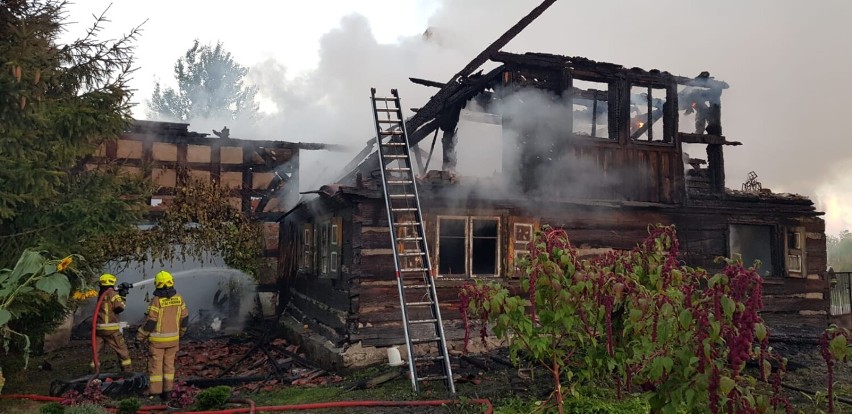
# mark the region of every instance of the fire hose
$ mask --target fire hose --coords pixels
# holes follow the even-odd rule
[[[88,382],[89,384],[96,379],[100,373],[100,366],[98,353],[96,336],[97,328],[98,314],[106,295],[104,291],[99,297],[94,312],[92,320],[91,334],[92,359],[94,366],[95,372]]]
[[[338,408],[371,407],[408,407],[439,406],[466,403],[479,404],[486,408],[486,414],[493,414],[493,406],[489,399],[473,399],[464,401],[456,400],[425,400],[403,401],[380,401],[362,400],[299,404],[291,405],[258,406],[251,400],[245,399],[231,401],[248,404],[250,407],[203,411],[185,411],[176,413],[191,414],[235,414],[244,413],[253,414],[257,412],[275,412]],[[11,394],[7,395],[0,395],[0,399],[24,399],[47,402],[59,402],[63,399],[59,397],[51,397],[32,394]],[[139,413],[148,413],[166,410],[167,406],[144,406],[139,409]]]

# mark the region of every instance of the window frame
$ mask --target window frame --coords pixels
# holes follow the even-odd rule
[[[502,270],[502,234],[501,229],[502,217],[498,215],[471,215],[467,216],[453,215],[438,215],[436,218],[436,247],[434,269],[435,274],[439,277],[448,278],[481,278],[500,277]],[[448,220],[464,221],[464,242],[465,248],[464,255],[464,273],[441,274],[440,270],[441,266],[441,221]],[[488,220],[496,222],[495,253],[495,274],[473,274],[473,224],[474,220]]]
[[[760,274],[760,272],[765,270],[767,263],[761,262],[761,268],[758,272],[761,278],[765,280],[768,278],[777,278],[782,275],[786,274],[786,256],[780,256],[779,252],[780,250],[778,233],[780,230],[777,225],[761,223],[733,221],[728,223],[726,230],[726,236],[727,256],[732,259],[735,252],[732,252],[732,226],[741,226],[764,227],[769,228],[769,256],[772,261],[769,275]],[[747,268],[751,267],[753,263],[747,263],[743,260],[743,266]]]
[[[671,127],[675,121],[670,113],[672,99],[676,96],[676,92],[673,94],[670,86],[658,84],[628,81],[625,88],[628,96],[624,101],[622,105],[626,106],[625,113],[627,114],[626,119],[618,126],[625,129],[628,142],[632,144],[655,146],[675,146],[676,142],[676,134]],[[648,98],[646,98],[646,104],[651,107],[654,97],[653,91],[658,90],[664,92],[664,98],[661,118],[663,135],[661,140],[642,140],[641,137],[645,136],[653,138],[653,123],[646,133],[636,138],[632,137],[631,129],[632,131],[630,112],[632,91],[634,87],[637,88],[643,88],[648,94]],[[646,115],[649,119],[653,115],[653,111],[647,112]]]

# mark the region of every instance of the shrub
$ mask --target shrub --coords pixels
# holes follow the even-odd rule
[[[492,324],[496,336],[509,339],[512,358],[516,361],[520,350],[549,371],[554,381],[554,396],[560,413],[564,412],[563,394],[577,395],[576,385],[595,383],[613,383],[620,399],[622,392],[646,392],[653,412],[702,411],[753,412],[787,404],[776,388],[776,395],[771,399],[753,393],[754,378],[743,372],[746,360],[757,359],[761,378],[780,385],[781,368],[771,379],[771,359],[778,359],[768,346],[768,333],[758,313],[762,306],[762,280],[753,268],[746,268],[739,262],[725,259],[723,271],[712,275],[703,270],[681,265],[678,260],[679,247],[674,227],[651,227],[649,237],[631,251],[612,252],[592,260],[579,260],[564,230],[548,229],[538,233],[529,247],[529,257],[520,261],[522,295],[515,295],[495,282],[464,286],[460,294],[460,309],[468,331],[470,316]],[[484,323],[480,335],[486,335]]]
[[[128,399],[121,400],[118,405],[118,414],[135,414],[141,408],[141,404],[139,400],[135,398],[126,398]]]
[[[222,408],[231,396],[232,389],[228,386],[217,386],[200,391],[195,397],[196,410],[213,410]]]
[[[40,407],[39,413],[44,414],[64,414],[65,410],[64,406],[60,404],[55,402],[51,402]]]

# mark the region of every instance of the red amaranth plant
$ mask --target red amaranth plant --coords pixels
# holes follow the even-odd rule
[[[652,410],[657,411],[669,405],[709,409],[715,414],[723,410],[739,413],[753,413],[768,407],[786,405],[778,389],[772,400],[754,393],[743,367],[748,359],[757,359],[764,379],[770,375],[772,358],[767,347],[768,335],[760,317],[762,281],[754,268],[747,268],[737,261],[725,260],[721,272],[714,274],[682,265],[679,260],[679,246],[674,226],[651,226],[648,238],[629,251],[614,251],[590,260],[579,260],[564,230],[544,228],[529,245],[530,256],[519,262],[521,293],[515,296],[497,283],[464,286],[459,304],[465,324],[467,344],[470,327],[468,314],[492,324],[494,335],[510,340],[513,361],[521,351],[553,373],[556,405],[562,410],[562,379],[569,378],[569,388],[584,382],[614,381],[619,394],[636,386],[649,393]],[[777,370],[771,380],[780,380],[784,370]],[[760,352],[752,352],[755,340],[761,343]]]

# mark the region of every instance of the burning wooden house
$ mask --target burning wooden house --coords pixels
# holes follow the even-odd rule
[[[614,249],[630,249],[646,236],[649,223],[676,224],[683,259],[687,264],[717,270],[716,257],[741,255],[746,264],[760,259],[764,285],[764,316],[777,337],[813,336],[826,326],[828,308],[824,222],[808,198],[760,189],[755,176],[740,190],[731,190],[725,178],[724,148],[741,144],[723,136],[721,95],[728,85],[705,72],[696,77],[676,76],[664,71],[633,68],[581,58],[532,53],[516,54],[497,51],[503,45],[497,42],[447,83],[412,80],[440,90],[405,123],[414,154],[427,152],[414,147],[423,140],[433,147],[440,131],[442,168],[426,171],[418,155],[420,197],[447,341],[463,339],[463,327],[457,308],[459,286],[476,278],[492,278],[510,284],[516,279],[515,263],[538,228],[544,225],[564,228],[581,253],[591,255]],[[300,321],[295,330],[309,329],[332,356],[331,364],[350,367],[378,361],[383,352],[370,355],[364,348],[402,345],[404,341],[391,240],[376,154],[368,146],[347,168],[339,182],[318,189],[319,196],[300,203],[282,218],[282,251],[290,252],[292,265],[282,275],[289,282],[289,313]],[[456,156],[456,144],[465,138],[455,136],[462,108],[475,106],[501,114],[502,134],[487,146],[502,149],[497,174],[489,178],[474,178],[457,173],[465,159]],[[486,73],[472,74],[487,58],[499,65]],[[706,150],[706,159],[689,158],[684,148]]]

